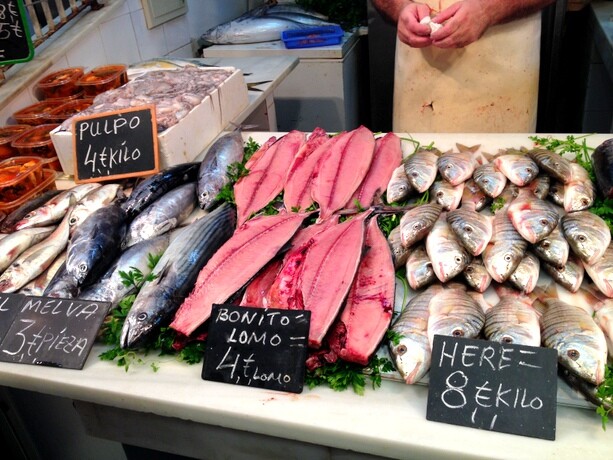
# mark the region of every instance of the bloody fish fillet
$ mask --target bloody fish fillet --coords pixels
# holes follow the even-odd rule
[[[319,233],[314,237],[315,241],[307,253],[305,259],[299,287],[301,292],[304,309],[311,312],[310,328],[308,343],[311,348],[320,348],[323,339],[339,311],[352,283],[360,261],[364,240],[365,220],[369,213],[363,213],[350,220],[333,226]]]
[[[361,261],[339,320],[344,326],[345,334],[340,340],[338,353],[339,357],[347,361],[367,365],[370,357],[375,351],[386,332],[390,324],[393,311],[395,287],[394,270],[390,249],[386,239],[379,228],[376,219],[372,219],[369,223],[366,232],[365,243],[367,250]]]
[[[272,216],[263,216],[255,218],[238,228],[234,235],[220,248],[199,273],[194,289],[179,308],[170,327],[188,336],[201,324],[209,318],[213,304],[224,302],[258,272],[265,264],[269,262],[296,232],[308,214],[300,213],[285,213]]]
[[[305,134],[294,129],[281,138],[268,149],[262,155],[253,165],[248,175],[238,180],[234,186],[235,198],[237,209],[237,222],[239,226],[247,220],[251,214],[258,211],[268,204],[272,199],[280,193],[284,185],[284,180],[290,165],[301,146],[305,141]]]
[[[340,139],[335,143],[321,159],[318,165],[312,194],[314,199],[320,206],[320,219],[324,219],[343,207],[347,203],[366,175],[370,166],[373,157],[375,140],[372,132],[363,125],[354,130],[339,135]]]
[[[346,204],[345,207],[351,209],[356,207],[357,202],[363,210],[372,205],[376,197],[380,196],[386,189],[394,171],[402,163],[402,152],[399,137],[390,131],[384,136],[376,140],[371,164],[366,176],[358,188]]]
[[[313,200],[311,196],[311,185],[313,181],[313,173],[319,160],[333,142],[333,138],[329,139],[324,129],[317,127],[311,134],[306,142],[302,146],[295,156],[285,179],[283,200],[285,207],[288,211],[295,209],[301,210],[305,210],[313,204]]]
[[[258,273],[255,278],[251,280],[244,292],[240,305],[242,306],[261,307],[267,307],[265,299],[273,281],[274,281],[282,266],[282,259],[274,259]]]

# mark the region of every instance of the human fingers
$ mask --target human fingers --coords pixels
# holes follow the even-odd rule
[[[430,9],[426,4],[411,3],[400,12],[397,29],[399,40],[413,47],[423,47],[431,45],[430,33],[431,31],[429,26],[419,23],[422,18],[429,15]]]

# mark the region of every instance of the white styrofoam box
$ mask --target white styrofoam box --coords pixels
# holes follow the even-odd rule
[[[161,169],[181,163],[192,161],[229,125],[231,121],[245,109],[248,104],[247,87],[241,70],[233,68],[225,68],[234,71],[223,83],[175,125],[162,132],[158,136],[158,147]],[[64,173],[70,176],[74,176],[73,141],[73,135],[71,131],[62,131],[59,127],[51,132],[51,137]],[[208,71],[206,67],[201,71]]]

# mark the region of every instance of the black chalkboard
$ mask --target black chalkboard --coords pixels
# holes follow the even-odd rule
[[[25,301],[16,315],[9,329],[0,343],[0,361],[44,365],[74,369],[82,369],[102,323],[110,307],[109,302],[96,302],[73,299],[66,299],[26,296]]]
[[[207,339],[207,346],[202,375],[202,379],[296,393],[301,393],[303,389],[308,336],[310,323],[310,312],[303,310],[268,309],[227,305],[214,305],[212,312]]]
[[[0,342],[1,342],[13,322],[15,317],[23,304],[26,300],[26,296],[21,294],[0,294]]]
[[[0,64],[8,64],[28,61],[32,59],[34,55],[34,48],[31,41],[31,35],[28,21],[23,4],[22,0],[0,0]]]
[[[427,419],[446,423],[551,440],[555,440],[557,379],[557,352],[552,349],[517,345],[504,345],[494,342],[442,336],[434,337],[429,383]]]
[[[152,104],[133,108],[79,117],[75,117],[73,123],[75,178],[75,182],[87,182],[109,180],[153,174],[159,171],[159,162],[157,140],[157,131],[155,117],[155,108]]]

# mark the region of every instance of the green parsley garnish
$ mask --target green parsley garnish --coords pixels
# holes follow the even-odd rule
[[[608,421],[608,417],[613,410],[613,368],[607,365],[605,372],[605,379],[601,385],[597,388],[596,395],[603,402],[596,410],[597,414],[601,416],[603,430],[606,430],[606,425]]]

